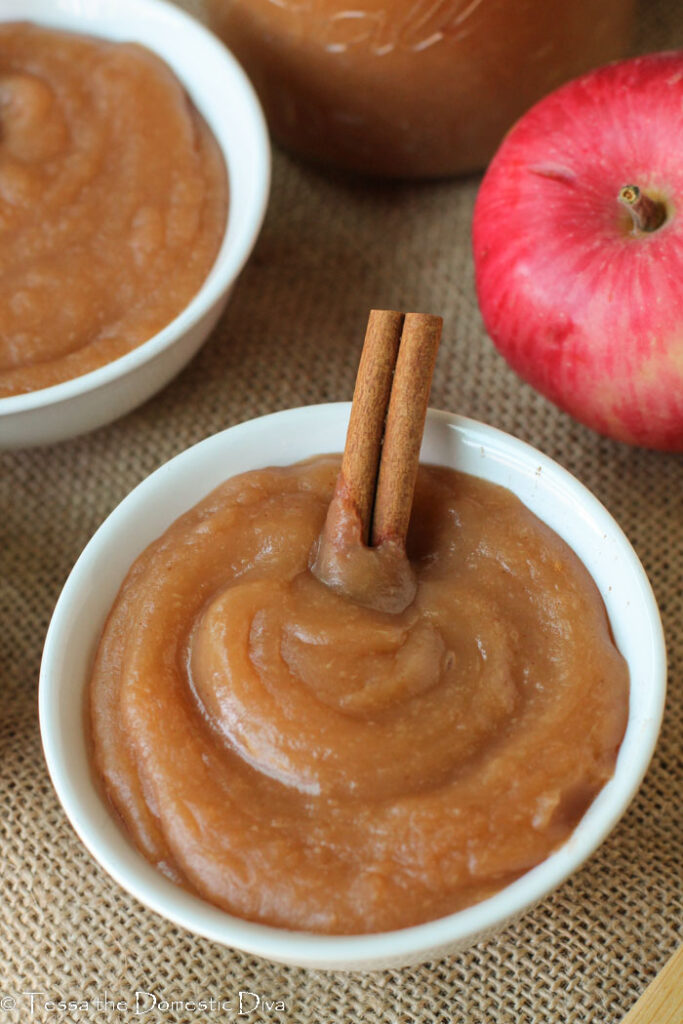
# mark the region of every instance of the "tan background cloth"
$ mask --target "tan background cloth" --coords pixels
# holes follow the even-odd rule
[[[44,999],[93,1000],[107,996],[132,1003],[137,989],[172,1001],[211,997],[236,1001],[241,989],[286,1002],[285,1014],[254,1013],[245,1020],[333,1024],[534,1024],[548,1022],[616,1024],[677,946],[681,907],[681,539],[682,465],[676,457],[626,448],[583,429],[516,378],[485,336],[475,302],[469,230],[478,181],[392,186],[352,182],[306,167],[276,152],[271,203],[261,238],[221,323],[201,353],[173,384],[135,413],[89,436],[49,448],[0,455],[0,995],[19,1000],[13,1011],[0,1001],[0,1022],[76,1020],[226,1021],[235,1014],[119,1011],[44,1012]],[[136,484],[164,461],[207,435],[251,417],[291,406],[350,398],[368,309],[373,306],[442,312],[446,328],[434,380],[432,404],[493,423],[537,446],[587,483],[620,522],[642,559],[660,602],[671,658],[670,695],[661,739],[645,783],[623,820],[586,867],[513,927],[463,954],[414,969],[365,975],[287,969],[216,945],[170,925],[120,890],[86,854],[57,803],[43,761],[37,722],[37,682],[42,642],[55,600],[72,565],[99,523]],[[649,5],[653,45],[683,45],[683,4]],[[42,991],[30,1015],[29,991]]]

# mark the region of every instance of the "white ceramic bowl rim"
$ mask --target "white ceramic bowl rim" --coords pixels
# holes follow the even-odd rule
[[[239,195],[241,224],[238,233],[232,230],[230,207],[233,201],[231,169],[223,146],[219,144],[226,163],[229,194],[228,214],[222,243],[211,270],[200,288],[188,305],[160,331],[134,349],[94,370],[52,386],[0,399],[0,416],[24,412],[60,403],[101,387],[134,371],[154,357],[181,334],[193,327],[220,296],[227,282],[236,278],[245,264],[264,218],[268,199],[271,166],[268,133],[263,113],[251,83],[235,58],[217,38],[197,20],[166,0],[89,0],[90,7],[84,7],[82,0],[52,0],[49,5],[43,0],[4,0],[0,21],[35,20],[42,24],[103,37],[102,18],[109,11],[119,20],[130,7],[130,39],[136,39],[134,15],[142,9],[159,22],[159,32],[166,30],[184,34],[189,42],[223,61],[231,82],[231,101],[238,97],[246,115],[244,123],[249,126],[251,145],[258,151],[258,158],[254,161],[251,196]],[[192,96],[192,85],[186,82],[184,87]]]
[[[253,467],[286,463],[286,438],[293,428],[315,439],[310,448],[322,453],[330,422],[346,429],[350,403],[339,403],[274,413],[231,428],[205,440],[172,459],[134,489],[99,528],[76,563],[59,598],[46,639],[40,678],[39,711],[45,756],[55,789],[78,836],[106,871],[141,902],[177,924],[216,941],[277,960],[314,966],[377,966],[403,958],[412,963],[423,953],[443,949],[500,925],[547,895],[584,862],[613,828],[636,791],[649,764],[660,727],[666,686],[666,661],[664,639],[656,603],[647,577],[627,538],[601,503],[562,467],[527,444],[489,426],[444,412],[429,411],[426,431],[452,431],[456,442],[491,459],[530,479],[535,476],[543,493],[568,495],[587,530],[604,535],[625,565],[632,588],[630,595],[641,617],[647,687],[632,678],[629,723],[613,778],[604,787],[567,841],[543,862],[483,902],[437,920],[396,931],[355,936],[331,936],[288,931],[235,918],[175,886],[134,851],[123,835],[116,851],[101,837],[113,820],[103,801],[96,815],[86,807],[65,765],[70,741],[67,728],[61,725],[59,674],[65,638],[87,595],[89,581],[96,577],[95,562],[117,531],[151,500],[161,486],[203,454],[206,460],[242,444],[253,433],[268,457],[253,460]],[[642,687],[637,725],[632,723],[635,686]],[[181,499],[187,509],[201,499],[203,493],[193,490]],[[263,448],[266,437],[277,450]],[[218,485],[210,480],[203,494]],[[613,598],[603,591],[606,604]]]

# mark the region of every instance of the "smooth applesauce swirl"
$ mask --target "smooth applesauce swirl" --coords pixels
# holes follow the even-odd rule
[[[131,351],[169,324],[194,297],[211,270],[225,233],[228,199],[227,171],[217,141],[168,65],[142,45],[109,41],[20,22],[0,25],[0,399],[52,386],[96,369]]]
[[[90,692],[94,764],[115,807],[139,848],[168,874],[216,904],[247,919],[329,933],[369,932],[419,923],[480,900],[547,856],[568,835],[612,771],[628,713],[628,674],[611,638],[602,600],[586,571],[567,546],[506,490],[443,468],[421,467],[408,550],[417,588],[413,602],[400,615],[372,610],[323,585],[310,570],[340,461],[330,455],[288,468],[257,471],[230,480],[179,520],[138,558],[121,589],[100,641]]]

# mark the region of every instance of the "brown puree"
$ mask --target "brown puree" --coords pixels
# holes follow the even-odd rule
[[[433,176],[468,173],[486,166],[509,127],[535,102],[562,83],[629,51],[633,18],[633,0],[437,0],[239,0],[206,0],[205,6],[213,26],[245,68],[257,89],[275,139],[303,155],[349,169],[392,177]]]
[[[612,642],[606,611],[592,579],[568,546],[505,489],[448,469],[421,465],[407,546],[417,594],[404,612],[393,614],[364,607],[321,583],[309,569],[338,473],[339,457],[326,455],[294,466],[251,472],[229,480],[177,521],[138,558],[125,580],[103,631],[90,686],[93,760],[108,795],[139,849],[167,874],[231,913],[273,925],[331,933],[373,932],[421,923],[479,901],[541,861],[569,835],[612,772],[628,716],[628,667]]]
[[[169,67],[149,50],[136,44],[116,43],[22,23],[0,23],[0,398],[46,387],[98,368],[141,344],[170,322],[193,297],[210,271],[224,234],[227,210],[226,168],[215,139]]]

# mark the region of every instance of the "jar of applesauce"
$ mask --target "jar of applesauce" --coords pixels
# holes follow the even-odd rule
[[[629,43],[634,0],[438,0],[243,0],[205,0],[212,25],[243,65],[257,89],[275,139],[297,153],[341,168],[390,177],[433,177],[473,172],[487,164],[506,130],[531,104],[569,78],[625,53]]]

